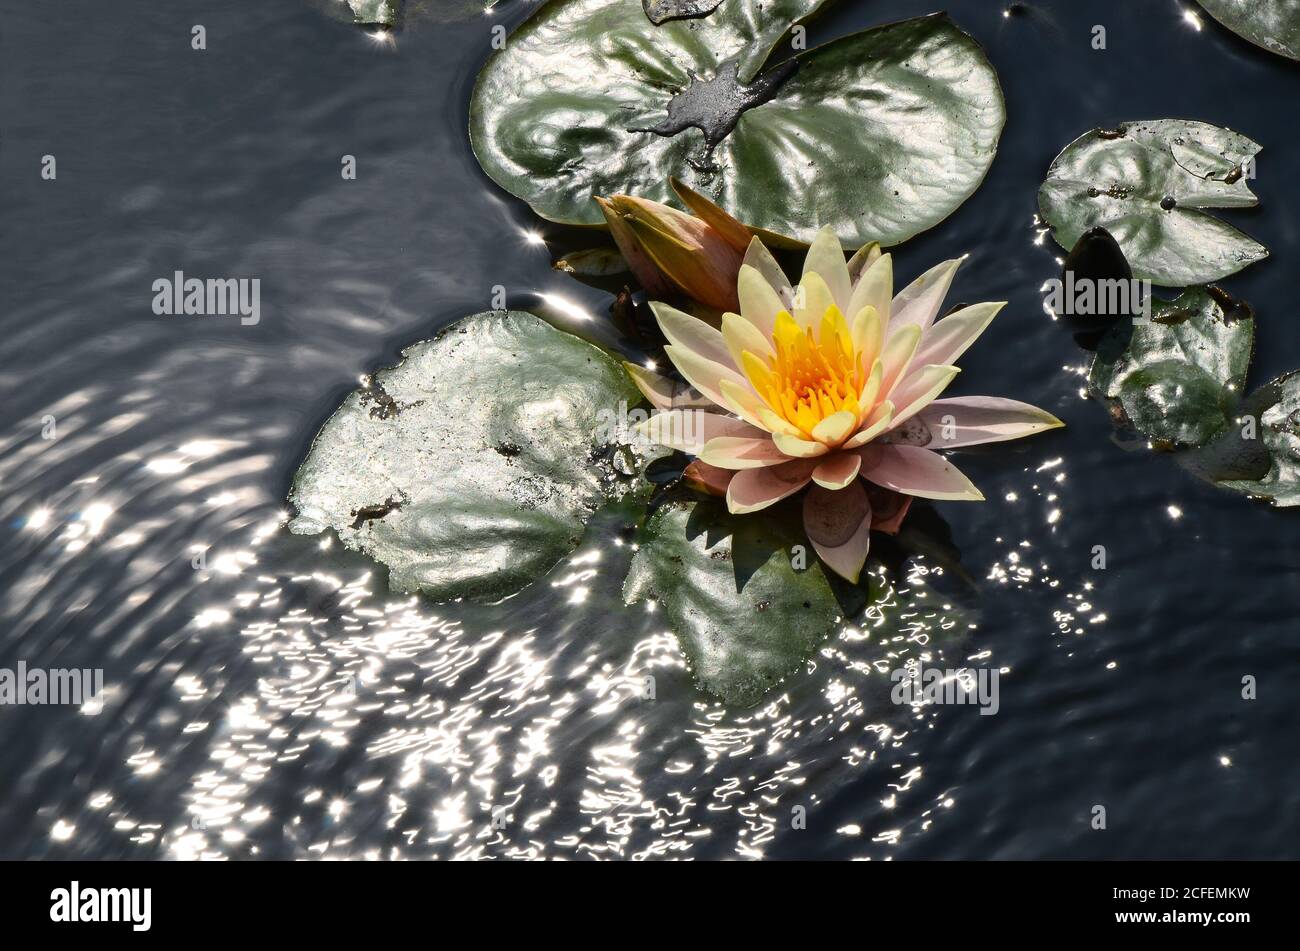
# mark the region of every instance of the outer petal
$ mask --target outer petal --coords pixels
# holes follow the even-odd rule
[[[648,295],[655,296],[668,296],[677,292],[677,286],[661,272],[650,256],[642,247],[635,233],[610,201],[597,195],[594,200],[598,203],[619,249],[632,272]]]
[[[664,410],[713,407],[716,405],[693,387],[638,365],[624,361],[623,366],[639,390],[656,409]]]
[[[772,358],[774,353],[770,340],[761,333],[753,323],[734,313],[725,313],[722,317],[722,337],[735,366],[743,371],[745,366],[742,355],[746,350],[761,357]]]
[[[746,439],[762,439],[770,441],[767,433],[733,417],[702,410],[683,410],[679,409],[658,413],[634,428],[656,444],[696,455],[709,442],[722,437]]]
[[[720,387],[722,382],[727,381],[733,383],[742,390],[752,393],[752,389],[744,376],[728,366],[723,365],[699,355],[692,350],[680,348],[670,344],[664,348],[664,352],[686,379],[706,397],[718,405],[733,408],[724,400]]]
[[[880,358],[882,366],[882,379],[879,394],[888,397],[897,385],[904,380],[908,369],[912,362],[921,337],[921,330],[913,326],[907,326],[888,333],[885,345]]]
[[[957,269],[965,257],[944,262],[928,270],[894,298],[892,305],[891,326],[900,327],[913,324],[924,330],[932,324],[940,309]]]
[[[733,362],[728,348],[721,332],[704,321],[665,304],[653,301],[650,305],[661,329],[670,343],[683,350],[688,350],[705,359],[733,369],[738,367]]]
[[[811,480],[811,474],[818,464],[815,460],[794,460],[781,465],[740,471],[731,481],[727,494],[728,510],[734,514],[745,514],[763,509],[799,491]]]
[[[815,485],[804,499],[803,512],[805,531],[822,561],[835,572],[853,583],[857,583],[868,553],[872,516],[871,506],[860,482],[855,482],[837,492]]]
[[[738,277],[738,297],[741,316],[752,323],[767,339],[772,337],[777,315],[788,307],[766,277],[753,267],[746,265],[741,267]]]
[[[863,458],[862,476],[875,484],[909,495],[940,500],[957,500],[980,501],[984,498],[977,488],[950,462],[940,454],[918,447],[899,445],[882,445],[876,443],[859,450]]]
[[[1016,439],[1063,426],[1063,422],[1044,410],[1028,404],[1008,399],[983,396],[970,396],[937,400],[924,407],[915,418],[929,429],[931,437],[930,447],[938,449],[947,449]]]
[[[849,309],[852,288],[843,250],[833,229],[828,226],[819,231],[811,245],[804,262],[803,276],[813,273],[818,274],[826,284],[833,300],[843,314],[856,313]]]
[[[868,498],[872,506],[872,530],[892,535],[897,535],[914,497],[865,483],[867,488]]]
[[[731,480],[735,476],[735,471],[722,469],[695,459],[684,470],[682,476],[683,481],[691,488],[709,495],[724,497]]]
[[[861,466],[861,455],[854,452],[836,452],[826,457],[813,472],[812,477],[813,481],[826,489],[835,490],[843,489],[858,478]]]
[[[882,326],[887,326],[890,322],[893,285],[892,255],[883,253],[863,274],[854,289],[846,314],[857,314],[862,308],[870,306],[875,308],[881,320]]]
[[[961,370],[957,367],[932,365],[910,374],[895,390],[890,398],[896,407],[888,428],[893,429],[909,419],[937,398]]]
[[[1001,309],[1005,306],[1005,302],[975,304],[958,311],[936,322],[924,333],[914,359],[919,364],[953,364],[978,338]]]
[[[763,434],[762,438],[728,437],[719,437],[709,440],[699,452],[698,458],[708,464],[720,468],[736,470],[756,469],[776,465],[790,461],[790,457],[780,451],[769,435]]]
[[[752,268],[761,275],[776,294],[781,303],[781,309],[789,310],[793,305],[793,292],[788,279],[779,264],[771,253],[758,237],[754,237],[745,253],[743,264]]]

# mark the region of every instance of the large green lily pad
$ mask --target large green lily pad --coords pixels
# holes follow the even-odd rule
[[[721,500],[693,502],[674,501],[658,509],[647,522],[624,585],[624,599],[629,604],[652,598],[661,606],[686,655],[699,685],[728,704],[745,707],[758,702],[779,681],[798,670],[822,645],[845,616],[853,616],[866,605],[866,592],[827,573],[798,528],[790,506],[744,516],[730,516]],[[795,545],[803,546],[805,568],[796,568]]]
[[[1300,61],[1300,7],[1292,0],[1198,0],[1199,4],[1215,19],[1227,28],[1253,43],[1276,54]]]
[[[1294,371],[1271,382],[1246,401],[1254,407],[1264,407],[1257,417],[1256,433],[1269,457],[1269,470],[1258,480],[1221,480],[1218,484],[1270,502],[1280,507],[1300,505],[1300,371]]]
[[[1243,392],[1253,350],[1254,322],[1248,311],[1216,289],[1190,288],[1173,302],[1154,301],[1149,320],[1140,319],[1112,327],[1100,344],[1090,372],[1089,385],[1094,394],[1110,402],[1137,430],[1167,448],[1203,446],[1223,434],[1229,425],[1231,412]]]
[[[508,596],[549,571],[578,545],[590,515],[618,500],[647,497],[650,485],[637,475],[643,462],[619,437],[620,406],[636,406],[642,399],[621,367],[602,351],[526,313],[494,312],[466,317],[432,340],[408,347],[399,366],[377,372],[370,384],[350,394],[322,428],[294,480],[290,500],[298,514],[289,527],[298,534],[333,530],[344,543],[387,565],[396,590],[424,592],[435,599],[495,600]]]
[[[978,44],[943,15],[916,18],[845,37],[759,72],[790,27],[819,8],[825,0],[728,0],[704,18],[650,23],[639,0],[549,0],[484,65],[471,100],[470,131],[473,150],[489,176],[548,220],[597,226],[604,221],[591,196],[627,193],[671,203],[669,176],[677,176],[765,235],[808,243],[822,226],[832,224],[844,245],[855,248],[872,240],[894,245],[942,221],[976,190],[993,159],[1006,114],[997,76]]]
[[[1218,281],[1267,256],[1267,249],[1229,224],[1206,213],[1203,209],[1254,206],[1257,200],[1247,184],[1249,160],[1261,150],[1257,144],[1242,135],[1201,122],[1168,119],[1125,123],[1116,129],[1090,131],[1066,147],[1053,162],[1039,194],[1040,210],[1059,244],[1068,249],[1088,230],[1101,225],[1115,237],[1131,266],[1135,278],[1171,288]]]

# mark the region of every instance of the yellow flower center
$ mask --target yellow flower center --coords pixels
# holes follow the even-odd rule
[[[859,354],[855,350],[849,327],[838,309],[832,305],[824,314],[818,334],[810,327],[802,329],[788,313],[782,312],[777,317],[773,337],[774,358],[763,361],[746,352],[745,370],[758,392],[773,411],[807,435],[825,418],[842,411],[860,414],[859,397],[867,380]]]

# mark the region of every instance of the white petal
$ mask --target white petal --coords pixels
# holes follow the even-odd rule
[[[803,276],[813,273],[818,274],[825,282],[835,303],[846,316],[853,312],[848,308],[852,291],[848,269],[840,242],[832,228],[828,226],[821,229],[814,239],[805,259]]]
[[[924,330],[932,324],[941,307],[957,269],[965,257],[943,262],[926,272],[901,291],[894,299],[892,305],[891,327],[913,324]]]

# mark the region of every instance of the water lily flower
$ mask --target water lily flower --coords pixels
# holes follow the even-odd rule
[[[755,238],[738,275],[738,312],[724,313],[720,329],[664,304],[651,305],[668,342],[665,352],[690,386],[678,384],[642,368],[629,368],[636,383],[658,411],[637,428],[654,442],[696,456],[689,482],[724,495],[731,513],[757,512],[810,486],[803,503],[804,528],[826,566],[855,583],[866,560],[872,523],[895,530],[906,509],[892,495],[942,500],[983,500],[981,493],[939,450],[1015,439],[1064,425],[1039,407],[987,395],[938,399],[958,372],[955,362],[991,322],[1005,302],[974,304],[935,321],[961,259],[939,263],[894,296],[891,256],[871,245],[846,263],[837,238],[828,228],[819,234],[808,252],[799,286],[793,289],[762,244]],[[873,514],[872,498],[889,510]]]
[[[651,200],[625,195],[596,198],[619,248],[635,276],[650,296],[684,295],[717,310],[734,310],[737,306],[737,275],[752,237],[750,230],[715,204],[675,179],[669,180],[673,190],[694,215]]]

